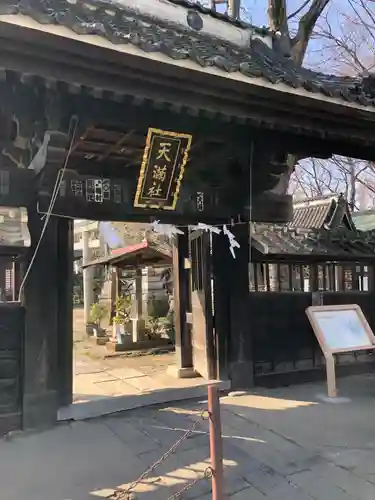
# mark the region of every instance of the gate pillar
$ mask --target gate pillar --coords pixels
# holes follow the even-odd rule
[[[64,218],[59,218],[57,227],[58,235],[58,256],[57,266],[58,305],[57,344],[57,381],[58,401],[59,407],[67,406],[72,403],[73,395],[73,271],[74,249],[74,241],[73,220]]]
[[[176,362],[177,374],[179,377],[190,376],[193,371],[192,350],[190,326],[187,322],[187,313],[190,312],[189,302],[189,271],[186,267],[186,263],[189,256],[188,234],[178,235],[174,238],[172,250],[173,268],[173,300],[174,314],[175,334],[176,356]]]
[[[58,404],[57,387],[57,375],[58,301],[58,220],[51,216],[25,283],[23,298],[26,310],[25,319],[24,358],[23,416],[23,428],[38,428],[52,424],[56,421]],[[28,225],[31,238],[31,244],[28,261],[30,262],[40,239],[43,223],[36,209],[36,204],[28,208]]]
[[[249,224],[241,224],[230,228],[241,248],[235,248],[235,259],[228,253],[228,260],[223,265],[229,268],[228,279],[228,284],[230,299],[230,338],[228,344],[229,366],[231,380],[233,389],[243,389],[255,386],[254,385],[253,352],[251,324],[251,320],[249,308],[249,261],[250,257],[249,246],[250,241]]]
[[[232,261],[232,257],[229,252],[228,247],[228,238],[223,233],[217,234],[212,234],[212,267],[213,295],[214,303],[213,305],[214,319],[215,350],[216,350],[218,378],[223,381],[228,379],[229,375],[228,370],[228,351],[230,336],[231,319],[230,312],[230,291],[229,284]]]

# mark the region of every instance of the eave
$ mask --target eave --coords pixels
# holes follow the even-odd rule
[[[303,98],[316,108],[326,110],[327,105],[337,106],[336,112],[342,114],[349,110],[353,111],[358,110],[362,118],[369,115],[367,119],[375,121],[375,107],[366,106],[336,98],[306,91],[299,88],[293,88],[281,83],[270,83],[261,78],[249,78],[238,72],[231,72],[225,73],[212,66],[204,67],[187,60],[176,60],[157,52],[146,52],[130,44],[124,44],[118,45],[113,43],[101,36],[78,34],[64,26],[41,24],[27,16],[19,14],[16,15],[2,15],[0,19],[0,36],[9,36],[27,40],[39,38],[38,42],[42,41],[41,37],[47,38],[52,46],[58,41],[71,42],[78,42],[80,47],[73,50],[73,44],[64,46],[64,53],[71,55],[78,50],[82,54],[83,44],[90,48],[104,49],[108,56],[108,51],[113,53],[111,59],[118,62],[118,55],[121,55],[121,61],[123,66],[146,70],[145,64],[149,64],[151,72],[161,73],[165,72],[174,75],[178,79],[183,79],[188,73],[193,79],[205,76],[217,77],[213,79],[204,78],[203,82],[215,83],[216,87],[233,87],[250,95],[257,95],[264,92],[264,97],[273,97],[276,101],[279,97],[283,101],[292,98]],[[195,90],[200,93],[206,93],[204,88]],[[102,51],[103,57],[98,59],[107,60]]]
[[[257,78],[247,79],[239,73],[225,73],[212,67],[204,68],[187,61],[176,61],[154,52],[150,54],[129,45],[115,45],[103,38],[95,35],[79,35],[62,26],[42,25],[27,17],[20,15],[1,16],[0,35],[4,49],[0,55],[0,67],[25,74],[36,75],[46,78],[52,87],[61,81],[68,83],[72,90],[78,92],[81,85],[98,96],[105,91],[110,91],[116,101],[122,94],[136,95],[136,99],[151,99],[158,104],[173,107],[184,105],[195,115],[202,109],[220,119],[236,121],[315,138],[317,151],[329,140],[332,144],[332,152],[367,159],[373,159],[375,108],[361,106],[330,97],[325,97],[297,89],[292,89],[283,84],[272,84]]]

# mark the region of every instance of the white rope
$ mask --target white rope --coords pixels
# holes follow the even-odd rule
[[[34,263],[49,222],[63,179],[72,150],[73,147],[78,125],[78,121],[76,118],[71,134],[71,138],[68,151],[65,160],[63,167],[59,170],[54,187],[48,209],[45,215],[40,219],[44,221],[43,226],[36,246],[19,288],[18,301],[21,301],[22,293],[31,270]]]

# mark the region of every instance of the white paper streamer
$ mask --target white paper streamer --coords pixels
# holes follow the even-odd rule
[[[164,235],[170,237],[180,234],[184,234],[184,232],[179,229],[175,226],[170,224],[160,224],[159,220],[155,221],[153,221],[150,225],[152,230],[156,233],[162,235]]]
[[[236,248],[240,248],[240,244],[236,241],[235,237],[227,227],[225,224],[223,227],[223,233],[228,237],[229,243],[229,249],[234,259],[236,258],[234,250]]]
[[[169,224],[160,224],[159,220],[151,222],[150,227],[155,233],[169,237],[180,234],[184,234],[184,232],[177,227],[173,225]],[[240,248],[240,246],[232,232],[228,229],[226,225],[223,225],[223,234],[228,237],[229,249],[233,257],[236,258],[235,253],[235,248]],[[197,225],[193,225],[189,226],[190,229],[194,230],[200,230],[207,231],[211,233],[220,234],[222,231],[222,229],[218,227],[199,222]]]
[[[219,234],[221,233],[221,229],[215,226],[208,225],[204,223],[199,222],[197,225],[188,226],[192,229],[201,230],[206,231],[212,233]]]

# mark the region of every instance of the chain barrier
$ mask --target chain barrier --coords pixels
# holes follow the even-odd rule
[[[210,418],[209,412],[207,410],[203,410],[199,415],[200,419],[196,419],[190,429],[186,431],[180,439],[155,462],[144,471],[139,477],[139,478],[132,483],[126,488],[117,488],[115,492],[106,497],[106,500],[132,500],[132,494],[134,489],[151,473],[160,465],[171,456],[184,441],[190,437],[201,422],[203,420]],[[182,490],[174,494],[166,500],[179,500],[184,492],[190,489],[198,482],[203,479],[208,479],[212,477],[212,468],[208,467],[202,475],[186,485]]]
[[[188,491],[194,486],[201,480],[208,480],[212,477],[213,473],[213,471],[211,467],[207,467],[203,474],[192,481],[186,485],[179,491],[170,496],[167,500],[180,500],[180,499],[184,493]]]

